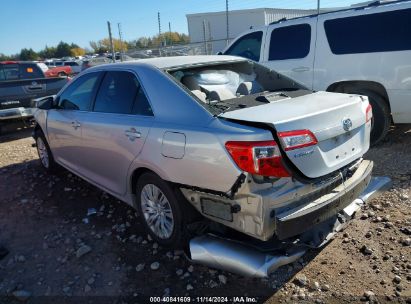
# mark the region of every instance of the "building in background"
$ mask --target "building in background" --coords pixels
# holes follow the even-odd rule
[[[191,43],[204,43],[207,41],[206,45],[207,53],[214,54],[224,49],[227,43],[226,11],[214,12],[190,14],[186,15],[188,27],[188,32],[190,37]],[[289,19],[318,13],[317,10],[289,9],[261,8],[256,9],[235,10],[229,11],[229,39],[230,41],[236,37],[241,33],[253,27],[257,27],[266,25],[284,18]]]

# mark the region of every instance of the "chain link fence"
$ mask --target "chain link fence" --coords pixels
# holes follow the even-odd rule
[[[211,55],[217,53],[216,49],[221,49],[221,47],[216,48],[217,43],[219,46],[228,44],[226,39],[220,39],[218,40],[209,40],[201,42],[184,44],[178,44],[166,46],[161,46],[153,48],[148,48],[142,49],[140,48],[130,49],[124,54],[135,59],[149,58],[158,57],[179,56],[196,55]]]

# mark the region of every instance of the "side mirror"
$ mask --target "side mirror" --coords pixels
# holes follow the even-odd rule
[[[54,104],[55,98],[55,96],[51,96],[44,98],[40,99],[36,102],[36,106],[40,109],[45,110],[47,110],[55,108],[55,102]]]
[[[224,54],[220,51],[216,53],[218,54],[216,55],[222,55]]]

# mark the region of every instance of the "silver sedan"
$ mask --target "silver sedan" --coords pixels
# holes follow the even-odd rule
[[[56,97],[43,100],[35,116],[37,123],[34,134],[41,162],[44,168],[51,171],[61,166],[137,209],[147,230],[156,241],[163,245],[181,246],[191,234],[199,232],[199,227],[221,231],[220,227],[227,227],[262,241],[274,239],[284,240],[297,236],[335,215],[352,202],[369,183],[373,163],[362,158],[369,147],[372,112],[367,97],[324,92],[314,93],[295,81],[246,59],[229,56],[185,56],[148,59],[131,62],[97,66],[84,71],[63,89]]]

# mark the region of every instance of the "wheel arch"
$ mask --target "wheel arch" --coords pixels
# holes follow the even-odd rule
[[[137,182],[141,175],[142,175],[145,173],[151,173],[155,174],[160,177],[157,173],[150,169],[145,167],[141,167],[134,169],[134,170],[131,175],[130,182],[130,187],[132,194],[136,195],[136,190]]]
[[[367,90],[372,91],[376,93],[382,97],[391,111],[391,108],[388,94],[386,89],[381,83],[373,81],[355,80],[350,81],[344,81],[336,82],[330,85],[325,91],[331,92],[346,93],[350,93],[349,90],[353,88],[358,89],[363,89]]]
[[[36,132],[40,131],[44,134],[45,134],[41,127],[38,123],[36,123],[33,131],[33,136]]]

